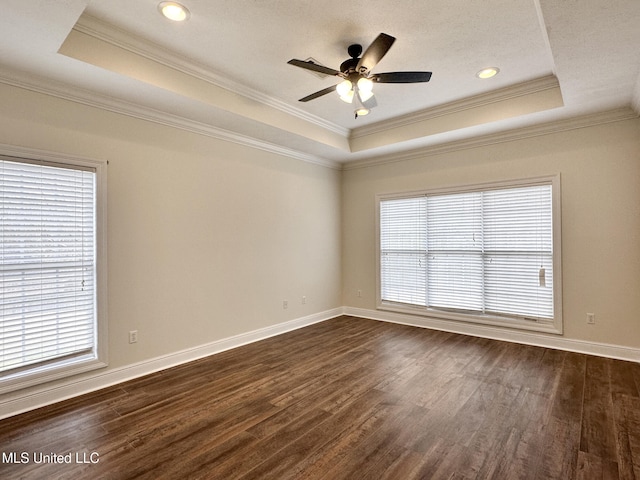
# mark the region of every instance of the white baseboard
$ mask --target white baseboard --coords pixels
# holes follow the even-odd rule
[[[539,333],[511,330],[503,328],[388,312],[350,307],[340,307],[334,309],[245,333],[213,342],[116,369],[94,373],[90,376],[79,379],[70,379],[62,384],[44,385],[26,395],[19,392],[3,395],[0,399],[0,419],[5,418],[91,392],[188,362],[337,317],[344,314],[356,317],[401,324],[505,341],[569,351],[636,362],[640,363],[640,349],[568,339]]]
[[[342,315],[344,309],[340,307],[308,316],[212,342],[207,344],[184,350],[112,370],[94,372],[91,376],[78,379],[71,378],[62,384],[57,383],[53,386],[45,384],[35,391],[31,390],[28,395],[22,394],[18,391],[3,395],[0,399],[0,419],[5,418],[91,392],[188,362],[294,330],[327,320]]]
[[[615,345],[591,342],[564,338],[559,336],[484,325],[474,324],[391,312],[350,307],[344,307],[343,311],[345,315],[438,330],[498,340],[568,351],[629,361],[640,363],[640,349]]]

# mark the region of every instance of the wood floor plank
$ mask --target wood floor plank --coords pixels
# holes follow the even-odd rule
[[[625,476],[620,477],[617,463],[609,460],[604,460],[600,457],[584,452],[579,452],[578,460],[577,477],[578,480],[615,480],[621,478],[634,478]]]
[[[617,456],[616,449],[616,436],[613,419],[613,405],[610,381],[610,363],[605,358],[587,358],[585,377],[584,408],[582,425],[580,450],[602,458],[615,461]]]
[[[632,478],[637,477],[634,470],[637,470],[638,462],[634,461],[640,454],[640,398],[623,394],[615,393],[612,400],[613,408],[614,428],[616,436],[616,442],[617,464],[619,468],[621,478]]]
[[[0,478],[5,479],[254,479],[351,479],[446,480],[501,479],[548,480],[640,479],[640,364],[343,316],[1,421],[0,422]],[[29,454],[99,454],[98,463],[15,462],[22,452]]]
[[[387,462],[391,463],[399,453],[390,453],[397,445],[397,440],[404,430],[411,429],[417,410],[403,399],[398,398],[394,404],[388,404],[389,408],[380,418],[376,428],[363,433],[360,439],[347,449],[338,443],[334,446],[336,462],[325,472],[323,479],[334,480],[357,478],[363,479],[379,479],[381,472],[388,467]]]
[[[253,440],[243,448],[234,450],[229,458],[216,458],[215,464],[210,461],[206,464],[196,459],[188,469],[178,469],[179,472],[188,473],[192,471],[197,474],[206,474],[204,478],[239,478],[277,453],[287,448],[310,431],[332,416],[323,410],[314,409],[307,411],[303,414],[296,417],[264,438],[258,438],[249,433]],[[243,462],[238,462],[238,458],[243,458]],[[194,470],[195,464],[198,469]]]
[[[287,450],[281,450],[264,462],[254,468],[241,478],[252,479],[299,479],[304,471],[304,476],[311,478],[322,478],[325,471],[339,459],[341,455],[346,454],[351,446],[357,442],[359,438],[378,424],[385,411],[390,408],[385,401],[389,394],[371,392],[372,394],[359,397],[350,403],[350,409],[344,409],[326,421],[312,429]]]

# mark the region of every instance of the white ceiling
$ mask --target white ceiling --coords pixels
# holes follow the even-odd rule
[[[546,124],[606,112],[636,116],[640,110],[640,0],[489,0],[477,3],[466,0],[407,0],[389,1],[299,0],[182,0],[192,13],[187,23],[173,23],[160,16],[156,0],[4,0],[0,25],[0,81],[219,137],[250,144],[303,159],[341,163],[394,155],[420,148]],[[366,48],[381,31],[396,37],[396,43],[373,71],[432,70],[432,81],[422,84],[377,84],[374,91],[379,105],[368,116],[354,119],[353,110],[333,93],[304,104],[298,98],[337,83],[335,77],[321,77],[287,64],[289,58],[313,59],[336,70],[347,57],[347,46],[358,42]],[[501,74],[489,80],[479,80],[474,73],[486,66],[499,66]]]

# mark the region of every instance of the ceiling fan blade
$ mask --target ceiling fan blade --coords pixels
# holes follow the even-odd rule
[[[396,72],[380,73],[372,75],[371,79],[376,82],[383,83],[415,83],[428,82],[432,76],[432,72],[407,71],[409,72]]]
[[[301,102],[307,102],[314,99],[336,91],[336,85],[332,86],[324,89],[309,95],[298,100]]]
[[[291,60],[286,63],[309,70],[327,75],[334,76],[339,76],[342,74],[337,70],[314,63],[310,61],[306,61],[294,59]]]
[[[377,64],[389,50],[395,41],[395,37],[393,37],[384,33],[381,33],[366,50],[359,61],[356,69],[358,72],[369,71],[374,68]]]

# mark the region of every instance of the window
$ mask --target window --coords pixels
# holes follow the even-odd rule
[[[103,261],[105,244],[102,240],[104,217],[102,213],[104,191],[103,164],[99,162],[58,163],[20,159],[0,156],[0,393],[106,365],[104,302],[104,282]]]
[[[541,179],[398,195],[378,196],[379,230],[378,243],[378,308],[446,318],[561,333],[562,329],[561,317],[559,176]]]

